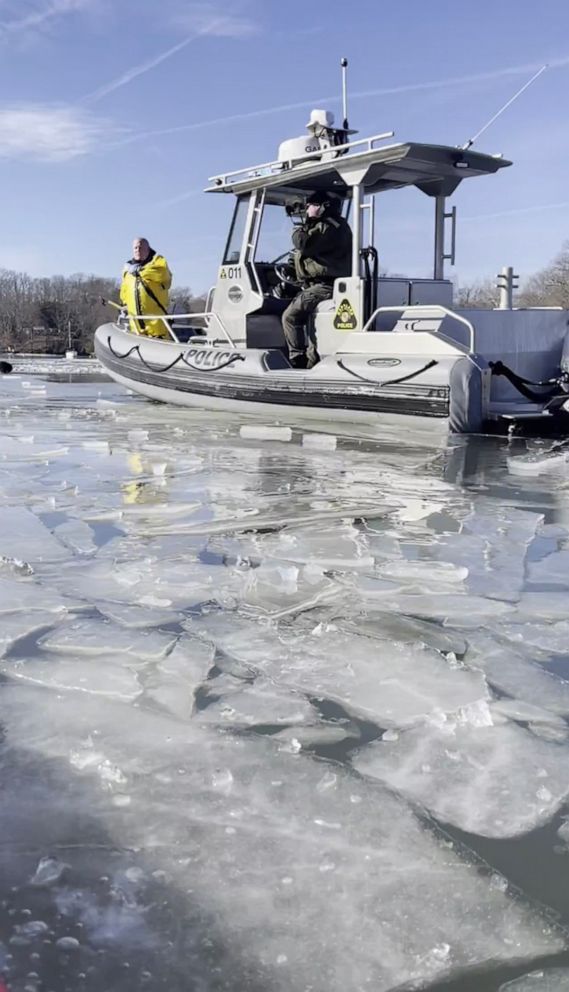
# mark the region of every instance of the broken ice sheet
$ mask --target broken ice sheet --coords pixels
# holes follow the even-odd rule
[[[42,647],[53,652],[82,655],[104,655],[126,653],[142,660],[151,660],[163,657],[176,641],[176,635],[164,633],[159,631],[134,628],[125,628],[101,618],[70,620],[62,624],[54,631],[45,635],[40,641]]]
[[[88,524],[78,519],[69,519],[55,528],[54,533],[59,540],[73,551],[80,554],[94,554],[97,550],[97,544],[95,543],[93,530]]]
[[[4,506],[2,510],[2,527],[0,533],[0,555],[20,558],[30,563],[60,561],[69,557],[69,551],[52,535],[50,531],[34,513],[24,507],[18,506]]]
[[[374,721],[380,726],[404,726],[422,720],[433,712],[451,712],[487,696],[486,682],[481,672],[472,672],[453,667],[438,653],[422,645],[372,639],[343,632],[333,625],[317,625],[311,633],[299,626],[265,625],[234,616],[210,615],[199,621],[191,621],[186,626],[210,640],[229,657],[272,679],[277,686],[288,686],[315,697],[333,700],[350,712]],[[218,663],[222,668],[225,663],[222,657]]]
[[[439,820],[452,824],[469,833],[502,838],[524,834],[547,822],[562,804],[569,793],[569,750],[566,746],[541,740],[525,730],[511,724],[482,726],[475,723],[449,721],[438,726],[426,725],[401,733],[397,741],[383,741],[368,745],[354,759],[354,766],[359,772],[380,780],[404,796],[423,805]]]
[[[44,655],[28,659],[8,660],[0,661],[0,671],[8,678],[56,690],[91,694],[131,701],[137,698],[143,691],[134,671],[126,665],[109,664],[107,661],[63,658],[48,658]]]
[[[145,699],[149,699],[170,712],[180,719],[188,719],[194,711],[196,690],[206,682],[214,661],[215,649],[212,645],[189,635],[183,635],[177,642],[174,647],[157,665],[145,682]]]
[[[232,973],[220,977],[239,986],[243,948],[257,976],[274,992],[311,987],[314,992],[336,992],[367,987],[386,992],[400,986],[418,988],[462,971],[500,962],[521,962],[561,951],[565,941],[537,912],[494,884],[419,823],[405,803],[377,784],[355,779],[347,770],[284,752],[268,739],[236,738],[108,701],[104,705],[86,696],[80,707],[39,689],[7,687],[0,697],[0,720],[6,733],[4,752],[25,747],[27,755],[73,762],[66,799],[80,808],[91,782],[99,821],[117,847],[138,848],[153,867],[175,878],[181,928],[214,939],[219,928],[229,960],[235,955]],[[85,759],[79,766],[78,741],[88,741],[95,727],[97,744],[85,747]],[[129,797],[118,815],[115,799]],[[85,940],[90,940],[89,920],[85,921]]]
[[[361,529],[346,521],[339,521],[332,526],[322,524],[309,527],[292,528],[275,534],[251,534],[241,535],[239,539],[231,541],[219,536],[212,539],[209,546],[211,550],[221,553],[239,554],[255,559],[270,559],[299,564],[309,564],[315,568],[326,569],[371,569],[375,561],[370,553],[366,536]]]
[[[500,986],[498,992],[566,992],[569,988],[569,968],[550,968],[533,972]]]
[[[59,620],[53,613],[37,611],[28,613],[13,613],[3,614],[0,629],[0,657],[9,652],[17,641],[32,634],[53,627]]]
[[[439,559],[468,569],[467,588],[471,594],[486,596],[507,601],[516,601],[519,597],[525,581],[525,562],[527,551],[543,520],[542,515],[503,505],[492,508],[485,506],[483,511],[476,509],[462,521],[460,533],[443,536],[434,545],[433,550]]]
[[[32,611],[55,613],[63,613],[77,604],[33,578],[28,577],[18,578],[1,574],[0,579],[0,614],[7,614]]]
[[[196,719],[203,723],[210,723],[234,726],[251,726],[263,724],[297,724],[313,721],[317,715],[313,707],[303,696],[288,689],[276,686],[269,680],[258,678],[250,685],[241,685],[239,691],[229,692],[225,691],[219,699],[215,699],[196,714]],[[213,680],[208,687],[215,698],[217,687],[217,680]]]
[[[539,707],[555,714],[569,716],[569,684],[533,662],[520,648],[515,648],[506,642],[501,642],[486,633],[476,632],[470,636],[470,649],[466,657],[466,663],[474,669],[478,669],[484,672],[490,684],[513,698]]]

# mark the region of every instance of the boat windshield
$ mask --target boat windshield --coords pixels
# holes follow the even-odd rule
[[[271,261],[286,254],[292,250],[292,224],[282,204],[265,204],[259,234],[255,257],[256,261],[265,262]]]
[[[241,251],[247,218],[250,194],[246,194],[238,197],[233,216],[226,248],[223,259],[223,264],[234,264],[240,262]]]

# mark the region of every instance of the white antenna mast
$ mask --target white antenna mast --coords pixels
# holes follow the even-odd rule
[[[464,145],[460,146],[463,151],[468,150],[479,137],[528,87],[549,67],[545,63],[501,108],[474,136],[467,141]]]
[[[347,75],[348,59],[344,56],[341,60],[342,78],[343,117],[343,128],[345,131],[349,130],[347,96]]]

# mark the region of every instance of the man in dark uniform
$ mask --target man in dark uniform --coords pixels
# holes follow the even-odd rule
[[[294,258],[295,274],[303,288],[283,313],[283,328],[289,352],[289,360],[294,368],[303,369],[312,367],[319,359],[313,342],[308,343],[306,327],[309,318],[319,303],[332,297],[334,279],[350,275],[352,259],[352,234],[349,226],[336,208],[332,197],[322,192],[314,192],[308,196],[306,203],[306,216],[304,222],[293,231]]]

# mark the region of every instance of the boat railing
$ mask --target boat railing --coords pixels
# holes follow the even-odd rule
[[[196,321],[202,321],[206,332],[210,331],[212,321],[217,325],[231,347],[235,349],[235,344],[230,334],[218,313],[211,311],[194,312],[178,314],[148,314],[127,313],[125,309],[116,320],[119,326],[128,330],[136,335],[145,336],[140,332],[133,329],[131,323],[140,320],[145,322],[158,320],[162,322],[166,329],[170,338],[176,343],[186,343],[180,341],[175,329],[175,322],[195,325]]]
[[[412,306],[406,305],[378,307],[371,315],[364,326],[361,332],[368,332],[373,326],[378,315],[389,313],[407,313],[413,310],[417,311],[417,321],[423,317],[447,317],[466,327],[469,333],[469,353],[474,353],[474,338],[475,334],[473,324],[466,318],[452,310],[441,305],[424,305],[416,304]],[[456,346],[457,342],[437,329],[434,333],[439,337]]]
[[[298,156],[282,159],[236,170],[209,177],[208,181],[214,183],[214,188],[228,187],[251,178],[257,178],[263,176],[271,176],[294,167],[299,164]],[[357,148],[359,153],[368,153],[374,150],[375,142],[385,140],[394,136],[395,131],[389,131],[366,138],[338,145],[333,145],[328,148],[322,148],[302,154],[301,165],[310,159],[327,161],[331,158],[338,157]]]

